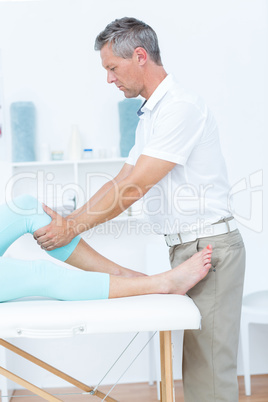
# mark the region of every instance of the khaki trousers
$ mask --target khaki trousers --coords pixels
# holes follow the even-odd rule
[[[212,262],[212,267],[206,277],[190,290],[188,294],[199,308],[202,317],[201,330],[186,330],[184,334],[183,367],[183,374],[184,396],[186,402],[238,402],[237,357],[241,310],[245,265],[245,250],[243,241],[240,232],[236,230],[226,234],[199,239],[193,242],[170,247],[170,261],[173,268],[192,256],[195,252],[200,251],[209,244],[213,245]]]

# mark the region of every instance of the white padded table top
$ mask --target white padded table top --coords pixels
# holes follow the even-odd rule
[[[131,332],[146,331],[164,331],[186,329],[199,329],[201,318],[199,310],[189,297],[176,295],[146,295],[140,296],[103,300],[83,301],[60,301],[49,299],[20,299],[12,302],[0,303],[0,338],[16,338],[20,337],[45,338],[70,337],[78,334]]]

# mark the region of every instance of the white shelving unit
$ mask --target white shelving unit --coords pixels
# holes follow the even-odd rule
[[[98,164],[117,163],[121,163],[125,162],[127,158],[119,157],[118,158],[92,159],[70,160],[53,160],[42,162],[43,161],[22,162],[14,162],[12,163],[12,167],[17,168],[23,167],[46,166],[69,165],[74,165],[93,164],[91,165]]]
[[[26,173],[35,172],[39,170],[44,172],[51,173],[56,175],[57,171],[63,172],[63,176],[67,176],[63,182],[67,180],[73,179],[75,180],[71,180],[76,184],[80,184],[81,180],[79,173],[83,174],[88,173],[97,173],[99,172],[114,175],[119,171],[125,162],[126,158],[115,158],[111,159],[100,159],[78,160],[69,160],[49,161],[43,162],[39,161],[27,162],[15,162],[11,163],[13,174],[14,175],[21,173]],[[68,168],[73,175],[72,179],[68,173]]]
[[[12,177],[7,188],[10,193],[12,192],[12,197],[25,193],[29,193],[34,196],[43,201],[53,208],[53,204],[49,204],[49,201],[62,198],[67,191],[73,192],[76,198],[76,208],[80,207],[107,181],[115,177],[122,167],[127,158],[118,158],[94,159],[48,161],[44,162],[40,161],[26,162],[14,162],[11,164],[12,170]],[[142,219],[142,216],[130,216],[129,211],[126,211],[114,220],[119,221],[126,221],[130,219]]]
[[[69,160],[49,161],[43,162],[39,161],[27,162],[13,162],[12,164],[13,176],[22,173],[37,173],[39,170],[39,176],[43,176],[44,182],[48,180],[52,186],[53,179],[51,175],[54,175],[55,182],[64,183],[71,181],[76,186],[80,186],[85,190],[86,183],[84,181],[86,174],[96,174],[104,178],[106,174],[108,181],[108,176],[113,177],[118,173],[126,160],[126,158],[106,158],[108,159]],[[41,179],[41,177],[36,177],[36,180]],[[61,175],[64,170],[65,174]]]

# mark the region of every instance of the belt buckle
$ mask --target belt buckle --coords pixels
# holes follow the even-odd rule
[[[164,236],[166,244],[168,247],[172,247],[171,246],[169,242],[169,237],[168,236],[170,235],[165,234]]]
[[[173,234],[165,235],[165,239],[167,246],[171,247],[175,245],[179,245],[184,243],[183,242],[180,233],[176,234]]]

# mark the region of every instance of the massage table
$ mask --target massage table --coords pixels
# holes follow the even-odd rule
[[[131,297],[105,300],[83,301],[61,301],[49,299],[35,298],[20,299],[10,302],[0,303],[0,345],[7,349],[45,369],[87,393],[98,397],[109,402],[115,402],[115,399],[93,387],[86,385],[20,349],[12,344],[12,339],[25,338],[59,338],[79,336],[91,334],[138,332],[148,331],[152,332],[159,331],[160,335],[161,378],[160,389],[161,402],[174,402],[171,334],[171,330],[199,329],[201,320],[200,312],[194,303],[188,296],[172,295],[146,295]],[[54,402],[61,400],[4,368],[0,366],[0,374],[38,395],[45,400]]]

